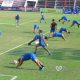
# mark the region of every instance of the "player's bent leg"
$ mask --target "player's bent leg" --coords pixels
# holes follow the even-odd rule
[[[19,57],[18,62],[18,63],[16,67],[16,68],[20,67],[23,63],[24,62],[21,57],[20,59]]]
[[[37,47],[39,47],[39,44],[38,43],[35,47],[35,50],[34,52],[36,55]]]
[[[48,53],[50,56],[51,54],[47,47],[45,47],[47,46],[43,47]]]
[[[64,35],[62,35],[62,39],[64,39],[65,41]]]

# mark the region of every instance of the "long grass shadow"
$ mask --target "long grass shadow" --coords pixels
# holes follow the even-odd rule
[[[4,68],[14,69],[23,70],[39,70],[36,68],[17,68],[13,66],[4,66]]]
[[[55,49],[53,55],[50,57],[49,58],[58,60],[71,59],[76,60],[80,60],[80,50],[76,50],[72,48],[64,48],[60,49]]]

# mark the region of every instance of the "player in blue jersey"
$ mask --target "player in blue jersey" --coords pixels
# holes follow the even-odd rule
[[[64,35],[63,34],[58,32],[54,32],[52,35],[53,39],[55,37],[59,37],[65,40]]]
[[[40,24],[42,20],[46,22],[45,23],[47,22],[45,21],[46,19],[44,15],[43,16],[43,12],[41,12]]]
[[[59,31],[59,33],[65,32],[70,34],[70,32],[67,28],[61,27]]]
[[[27,44],[30,45],[31,45],[31,43],[37,40],[39,40],[39,42],[40,43],[36,44],[35,49],[35,54],[37,50],[37,47],[41,46],[42,47],[47,51],[49,55],[51,55],[50,52],[47,47],[46,40],[48,38],[43,35],[45,34],[42,34],[42,30],[39,30],[39,34],[35,35],[36,36],[32,39],[34,40],[32,40]]]
[[[15,17],[16,22],[16,26],[19,26],[19,23],[20,17],[18,13]]]
[[[78,27],[78,29],[80,24],[77,20],[73,20],[72,25],[71,23],[71,27],[75,25],[75,23]]]
[[[34,28],[33,32],[35,33],[39,32],[39,25],[38,24],[34,24]]]
[[[70,19],[69,21],[66,16],[62,16],[60,20],[59,18],[59,23],[62,19],[63,21],[62,20],[63,25],[67,20],[69,23]]]
[[[57,29],[57,22],[56,24],[55,19],[52,19],[52,22],[50,26],[50,31],[49,36],[50,38],[50,34],[55,32]]]
[[[16,68],[18,68],[22,65],[24,61],[31,60],[36,63],[39,68],[39,70],[43,70],[44,66],[42,62],[35,56],[37,55],[32,52],[30,52],[28,53],[22,54],[20,58],[18,59]],[[14,62],[13,62],[14,64],[16,63]]]

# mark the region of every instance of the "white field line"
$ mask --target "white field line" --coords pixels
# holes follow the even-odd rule
[[[22,25],[28,23],[38,21],[36,20],[32,20],[34,21],[30,21],[26,22],[28,21],[21,23],[19,24]],[[0,23],[0,24],[5,25],[16,25],[16,23],[12,24],[8,23]]]
[[[0,76],[7,76],[12,77],[12,75],[10,75],[0,74]]]
[[[17,78],[17,76],[8,75],[2,74],[0,74],[0,76],[1,76],[5,77],[3,76],[7,77],[5,76],[9,77],[13,77],[9,80],[16,80]]]
[[[18,48],[24,45],[25,44],[27,44],[30,40],[29,41],[21,44],[8,50],[4,52],[0,53],[0,55],[2,55],[8,52]],[[44,34],[50,33],[48,32]]]
[[[11,80],[16,80],[17,78],[17,76],[15,76],[10,79]]]

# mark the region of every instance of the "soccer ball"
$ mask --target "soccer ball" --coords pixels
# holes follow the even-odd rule
[[[14,60],[14,64],[17,64],[19,62],[16,60]]]

